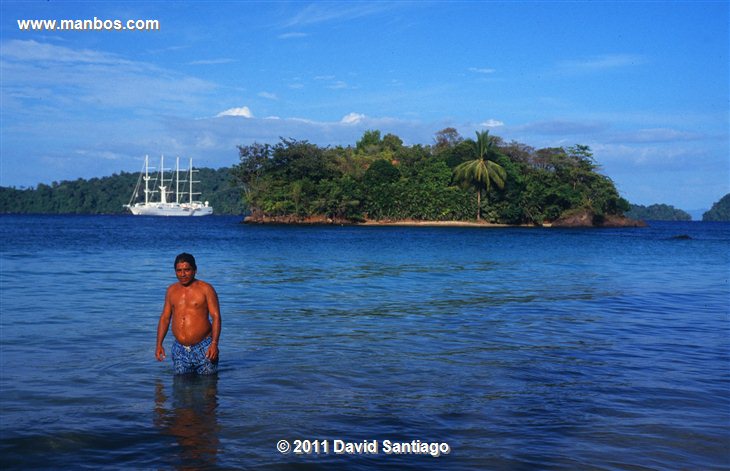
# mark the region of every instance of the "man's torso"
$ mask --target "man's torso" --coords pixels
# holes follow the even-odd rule
[[[188,286],[177,284],[170,286],[170,301],[172,308],[172,331],[176,339],[183,345],[193,345],[197,344],[210,335],[212,327],[208,315],[208,302],[206,291],[207,283],[196,280]]]

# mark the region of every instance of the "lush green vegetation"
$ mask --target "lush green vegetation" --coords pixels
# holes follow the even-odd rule
[[[255,144],[239,147],[240,162],[231,168],[201,169],[197,176],[201,183],[196,187],[215,209],[215,214],[240,214],[250,210],[255,217],[289,218],[293,220],[322,217],[339,221],[386,220],[484,220],[512,224],[538,224],[580,211],[589,211],[599,217],[622,214],[629,209],[628,202],[619,196],[612,181],[601,174],[588,146],[537,149],[515,142],[506,143],[486,132],[476,133],[476,139],[464,139],[452,127],[437,132],[433,145],[405,145],[398,136],[374,130],[366,131],[354,147],[321,147],[306,141],[283,139],[277,144]],[[122,173],[108,177],[40,184],[34,189],[0,188],[0,213],[64,213],[119,214],[127,212],[122,206],[128,203],[140,173]]]
[[[713,204],[712,208],[703,214],[702,221],[730,221],[730,193],[724,196],[718,201]]]
[[[681,221],[688,221],[692,219],[690,214],[682,210],[676,208],[670,205],[662,204],[655,204],[647,206],[631,204],[629,210],[625,215],[633,219],[648,220]]]
[[[477,133],[476,140],[462,138],[452,127],[437,132],[433,146],[406,146],[398,136],[367,130],[354,147],[320,147],[305,141],[282,139],[277,145],[255,144],[239,147],[240,163],[233,168],[233,174],[239,184],[245,188],[244,198],[255,217],[293,217],[303,219],[320,216],[336,220],[472,220],[476,218],[511,224],[538,224],[577,211],[590,211],[598,217],[623,214],[629,207],[628,201],[620,197],[612,181],[601,174],[589,148],[582,145],[565,148],[536,149],[516,142],[507,143],[485,132]]]
[[[55,214],[65,213],[78,214],[121,214],[129,211],[122,207],[129,202],[140,173],[122,173],[107,177],[56,182],[50,185],[40,184],[34,189],[21,189],[0,187],[0,213],[22,213]],[[241,199],[241,190],[232,185],[233,180],[230,173],[230,168],[216,170],[201,168],[195,178],[201,182],[196,185],[196,191],[201,191],[203,198],[209,201],[216,214],[242,214],[244,209]]]

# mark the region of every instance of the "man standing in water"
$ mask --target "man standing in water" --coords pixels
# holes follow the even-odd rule
[[[178,282],[168,286],[163,309],[159,320],[157,332],[156,359],[161,362],[166,356],[165,351],[162,344],[172,320],[172,331],[176,339],[172,348],[172,358],[176,374],[195,373],[205,375],[217,373],[218,364],[218,342],[221,330],[221,319],[218,299],[215,289],[209,284],[195,278],[197,269],[194,257],[187,253],[181,253],[175,258],[174,267]]]

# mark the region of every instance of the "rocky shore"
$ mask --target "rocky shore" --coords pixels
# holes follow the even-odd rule
[[[549,227],[569,228],[592,227],[617,228],[626,227],[646,227],[646,223],[641,220],[636,220],[623,216],[613,215],[603,216],[599,216],[590,211],[584,210],[562,217],[552,222]]]
[[[254,214],[246,217],[243,222],[247,224],[276,224],[299,225],[332,225],[377,226],[430,227],[545,227],[568,228],[599,227],[607,228],[626,227],[646,227],[646,222],[632,219],[622,216],[610,216],[600,217],[588,211],[583,211],[563,217],[551,222],[547,222],[542,225],[515,225],[492,223],[484,221],[433,221],[411,220],[370,220],[354,221],[342,218],[329,218],[323,215],[304,217],[291,215],[281,216],[268,216],[260,214]]]

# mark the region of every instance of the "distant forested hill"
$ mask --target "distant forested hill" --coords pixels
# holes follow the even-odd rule
[[[36,188],[24,189],[0,187],[0,213],[72,214],[123,214],[129,211],[122,206],[128,204],[140,174],[123,172],[120,174],[87,180],[81,179],[70,181],[54,182],[50,185],[40,183]],[[196,185],[196,191],[200,191],[202,199],[209,201],[214,210],[214,214],[221,215],[228,214],[233,215],[242,214],[244,210],[240,189],[233,186],[230,168],[215,169],[201,168],[195,178],[201,182]]]
[[[713,204],[712,208],[703,214],[702,221],[730,221],[730,193],[724,196],[717,202]]]
[[[692,219],[690,214],[682,210],[676,208],[670,205],[662,204],[655,204],[647,206],[631,204],[629,211],[625,214],[632,219],[674,221],[688,221]]]

